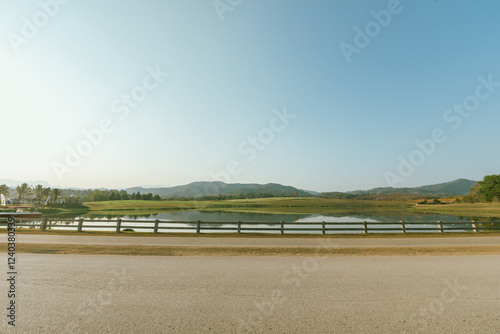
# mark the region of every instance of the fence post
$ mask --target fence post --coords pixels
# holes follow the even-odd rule
[[[281,233],[283,236],[284,232],[284,222],[282,221],[280,221],[281,227]]]
[[[237,233],[240,234],[241,234],[241,221],[238,221],[237,229]]]
[[[121,226],[122,220],[120,217],[117,222],[116,232],[119,233],[120,233],[121,229]]]
[[[400,221],[401,229],[401,233],[406,233],[405,225],[404,221]]]
[[[473,232],[477,232],[477,230],[476,225],[474,220],[470,221],[472,222],[472,230]]]
[[[325,235],[326,234],[325,225],[325,221],[322,221],[322,234]]]
[[[83,222],[83,218],[80,218],[79,220],[78,227],[77,231],[80,232],[82,232]]]
[[[201,230],[201,222],[199,219],[197,222],[197,228],[196,233],[199,234]]]
[[[43,218],[41,226],[41,231],[45,231],[47,226],[47,218]]]
[[[443,233],[443,226],[442,221],[438,221],[437,223],[438,223],[439,232],[442,233]]]
[[[367,222],[365,221],[363,221],[363,233],[366,234],[368,233],[368,229]]]
[[[154,233],[158,233],[159,222],[158,218],[156,221],[155,219],[154,232]]]

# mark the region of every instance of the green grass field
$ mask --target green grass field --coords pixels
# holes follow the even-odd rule
[[[137,215],[176,211],[217,211],[255,213],[291,214],[349,214],[353,212],[367,214],[378,214],[385,213],[389,215],[397,213],[402,214],[410,214],[427,213],[489,218],[500,217],[500,203],[455,204],[439,205],[416,205],[410,201],[355,200],[349,199],[301,198],[267,198],[212,201],[147,201],[135,200],[123,201],[89,202],[83,204],[89,209],[67,209],[39,208],[44,215],[57,216],[67,214],[83,214],[87,213],[101,215],[111,214],[120,215]]]
[[[239,212],[296,214],[319,213],[364,212],[391,211],[402,211],[411,208],[414,204],[407,202],[399,202],[356,200],[333,199],[311,198],[261,198],[259,199],[248,199],[213,201],[119,201],[95,202],[83,203],[94,213],[105,213],[113,212],[128,213],[133,212],[138,213],[176,211],[194,210]]]
[[[414,207],[414,210],[424,212],[455,215],[460,216],[492,217],[500,217],[500,203],[476,203],[472,204],[460,204],[438,205],[418,205]]]

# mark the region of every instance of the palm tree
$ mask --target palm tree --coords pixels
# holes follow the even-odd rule
[[[25,197],[30,195],[32,192],[32,188],[26,183],[24,183],[19,186],[16,187],[16,191],[18,195],[18,201],[21,202],[22,202]]]
[[[4,194],[7,198],[8,197],[10,190],[10,189],[7,185],[3,184],[4,185],[0,185],[0,194]]]
[[[51,194],[53,197],[53,202],[56,203],[57,201],[57,199],[61,194],[62,193],[60,189],[56,188],[55,188],[51,190]]]
[[[40,202],[40,200],[41,202],[43,197],[43,193],[44,187],[41,185],[37,185],[33,190],[33,191],[35,195],[36,200]]]
[[[38,202],[41,202],[43,199],[44,194],[45,196],[45,187],[39,184],[34,188],[33,189],[34,194],[35,192],[35,197]]]
[[[5,185],[0,185],[0,194],[4,195],[6,200],[9,197],[10,189],[7,185],[3,184]]]
[[[48,198],[50,195],[52,191],[53,190],[49,187],[46,187],[45,189],[44,187],[43,196],[46,199],[48,199]]]
[[[50,193],[50,188],[44,187],[41,185],[37,185],[33,190],[34,193],[38,202],[42,202]]]

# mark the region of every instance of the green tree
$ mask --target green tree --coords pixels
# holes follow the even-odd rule
[[[115,201],[120,199],[119,195],[115,192],[117,191],[112,191],[110,195],[109,196],[109,200],[111,201]]]
[[[61,195],[62,191],[60,189],[56,188],[55,188],[51,190],[51,194],[53,203],[56,203],[59,196]]]
[[[154,194],[153,200],[156,201],[161,201],[161,197],[157,194],[155,196]]]
[[[478,182],[477,194],[479,201],[484,202],[500,201],[500,175],[489,175],[484,177],[483,181]]]
[[[44,187],[41,185],[37,185],[33,190],[35,197],[38,202],[42,202],[46,197],[50,195],[50,188]]]
[[[121,200],[130,200],[130,196],[126,193],[125,193],[121,195]]]
[[[10,192],[10,188],[7,185],[3,184],[4,185],[0,185],[0,194],[4,194],[7,198]]]
[[[143,200],[152,200],[153,197],[151,193],[147,193],[149,194],[144,194],[140,195],[140,198],[138,199]]]
[[[28,196],[32,193],[32,189],[31,188],[27,183],[24,183],[19,186],[16,187],[16,192],[18,196],[18,201],[21,202]]]

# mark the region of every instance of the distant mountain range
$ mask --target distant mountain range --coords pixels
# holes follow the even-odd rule
[[[472,187],[476,185],[477,181],[465,179],[459,179],[454,181],[439,184],[422,186],[421,187],[405,188],[399,188],[387,187],[375,188],[368,190],[360,190],[348,192],[346,193],[355,195],[376,194],[380,195],[387,194],[395,194],[418,195],[424,195],[445,196],[452,195],[461,196],[469,193]]]
[[[0,185],[6,185],[9,187],[13,188],[24,183],[26,183],[30,185],[42,185],[45,187],[50,187],[49,183],[45,181],[38,180],[32,181],[19,181],[8,179],[0,179]]]
[[[344,193],[337,192],[331,193],[322,193],[298,189],[294,187],[271,183],[263,185],[259,184],[228,184],[221,182],[196,182],[181,186],[153,188],[136,187],[125,189],[128,193],[132,193],[136,192],[157,194],[163,198],[182,197],[187,197],[194,198],[206,196],[231,195],[260,194],[267,194],[273,196],[297,196],[304,197],[319,196],[327,194],[335,194],[335,198],[349,198],[355,195],[378,194],[376,195],[393,194],[420,195],[447,196],[452,195],[461,196],[469,193],[470,189],[478,183],[475,181],[464,179],[459,179],[454,181],[439,184],[422,186],[421,187],[405,188],[381,187],[368,190],[360,190]]]
[[[478,183],[476,181],[465,179],[460,179],[453,181],[439,184],[408,188],[379,187],[368,190],[360,190],[348,192],[339,192],[321,193],[313,191],[304,190],[289,186],[274,183],[264,184],[228,184],[221,182],[195,182],[185,185],[170,187],[134,187],[125,189],[129,194],[139,192],[142,194],[152,193],[154,195],[158,195],[163,198],[196,198],[206,196],[213,196],[226,195],[243,196],[248,194],[272,196],[276,197],[281,196],[293,196],[306,197],[317,196],[335,198],[351,198],[357,195],[363,195],[374,194],[379,195],[394,194],[417,195],[447,196],[452,195],[461,196],[469,193],[470,189]],[[24,182],[5,179],[0,179],[0,185],[5,184],[12,188]],[[25,181],[31,185],[36,185],[40,184],[47,187],[51,186],[46,181]]]
[[[298,189],[294,187],[271,183],[263,185],[259,184],[228,184],[218,181],[216,182],[194,182],[186,185],[171,187],[150,188],[136,187],[124,189],[129,193],[133,193],[137,192],[144,193],[151,193],[154,195],[158,195],[163,198],[180,198],[184,197],[191,198],[196,198],[206,196],[231,195],[260,194],[264,194],[277,197],[280,196],[288,196],[311,197],[312,195],[308,192]]]

